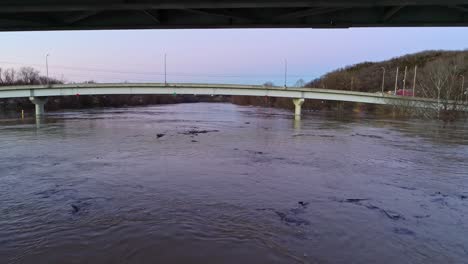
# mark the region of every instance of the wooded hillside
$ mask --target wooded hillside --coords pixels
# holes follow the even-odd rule
[[[454,80],[461,87],[464,75],[468,82],[468,50],[462,51],[427,51],[403,56],[380,62],[365,62],[345,67],[331,72],[306,84],[307,87],[344,90],[350,90],[368,92],[381,92],[383,76],[385,77],[384,86],[384,91],[394,91],[395,86],[397,66],[399,70],[397,88],[402,90],[404,84],[406,89],[413,89],[415,65],[417,67],[416,86],[415,92],[417,96],[425,97],[420,88],[423,82],[429,80],[433,77],[435,68],[449,68],[454,75],[459,77]],[[406,81],[405,78],[405,66],[407,68]]]

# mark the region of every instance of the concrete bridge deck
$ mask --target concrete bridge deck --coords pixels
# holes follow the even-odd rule
[[[425,98],[396,96],[378,93],[372,93],[338,90],[311,88],[300,88],[268,87],[257,85],[202,84],[188,83],[171,84],[157,83],[125,83],[113,84],[109,83],[107,84],[88,84],[44,85],[10,86],[0,87],[0,98],[10,98],[29,97],[36,106],[36,114],[41,116],[44,112],[44,105],[47,97],[54,96],[97,95],[143,95],[147,94],[160,95],[216,95],[239,96],[261,96],[291,98],[296,107],[295,115],[300,119],[301,111],[301,106],[305,99],[326,100],[378,104],[400,104],[405,101],[416,107],[434,107],[435,100]]]

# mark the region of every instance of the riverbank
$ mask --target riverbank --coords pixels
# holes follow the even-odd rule
[[[302,110],[305,112],[310,111],[334,111],[338,113],[360,112],[373,113],[383,116],[398,118],[434,119],[437,119],[445,121],[453,121],[467,118],[468,114],[458,111],[446,111],[442,110],[438,114],[437,110],[421,109],[406,106],[380,105],[360,103],[335,101],[317,100],[306,100],[302,106]],[[234,96],[230,99],[232,103],[240,105],[248,105],[286,109],[293,111],[295,109],[291,99],[287,98],[259,97]]]
[[[63,109],[84,109],[98,107],[120,107],[137,106],[152,105],[171,104],[184,103],[207,102],[228,102],[230,98],[223,96],[206,96],[184,95],[172,96],[174,95],[80,95],[78,96],[71,96],[49,97],[47,104],[45,106],[46,110],[53,111]],[[7,111],[33,110],[34,106],[28,98],[14,98],[12,99],[0,99],[0,110]]]

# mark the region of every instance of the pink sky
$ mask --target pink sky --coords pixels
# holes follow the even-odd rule
[[[409,53],[430,49],[468,49],[468,28],[363,28],[359,29],[268,29],[234,30],[137,30],[105,31],[43,32],[28,32],[0,33],[0,67],[20,67],[24,65],[34,66],[45,73],[45,55],[49,53],[50,75],[72,81],[95,80],[100,82],[145,81],[163,81],[163,62],[164,52],[168,57],[168,81],[175,82],[245,83],[260,84],[269,80],[280,85],[284,80],[284,59],[288,60],[288,77],[290,86],[301,78],[308,81],[334,69],[364,61],[378,61]]]

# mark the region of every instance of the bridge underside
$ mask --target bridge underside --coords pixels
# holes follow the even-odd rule
[[[26,0],[1,0],[0,5],[0,31],[105,29],[151,29],[190,28],[328,28],[414,26],[468,26],[468,4],[466,0],[337,0],[205,0],[200,1],[190,0]]]

